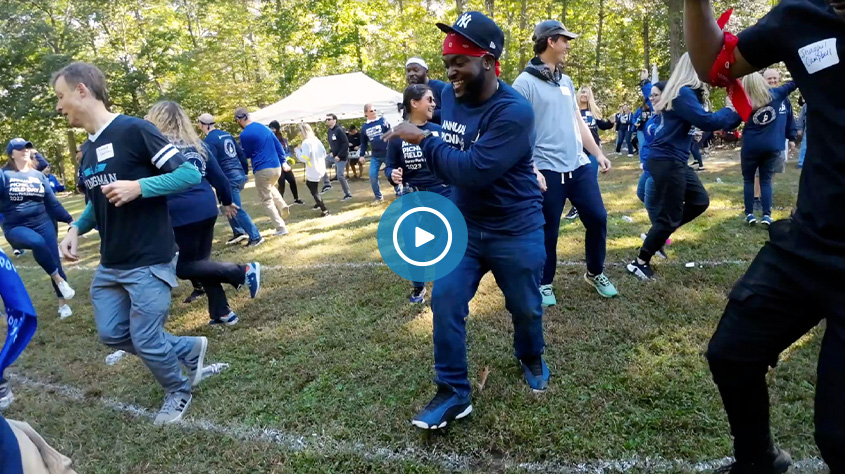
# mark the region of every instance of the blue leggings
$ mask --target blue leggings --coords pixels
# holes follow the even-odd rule
[[[4,226],[3,230],[7,241],[14,249],[30,249],[36,261],[48,275],[52,276],[57,272],[63,279],[67,279],[62,267],[58,249],[57,237],[53,222],[45,218],[40,222],[12,227]],[[60,299],[62,296],[55,282],[51,280],[56,294]]]

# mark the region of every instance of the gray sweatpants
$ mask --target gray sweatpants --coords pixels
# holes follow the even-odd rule
[[[107,346],[137,355],[151,371],[154,376],[168,394],[178,392],[191,393],[191,386],[187,377],[183,375],[180,362],[188,356],[195,342],[195,338],[174,336],[164,331],[164,323],[168,314],[171,300],[171,289],[177,286],[174,262],[126,270],[106,268],[100,265],[95,273],[91,286],[91,295],[96,326],[101,340]]]

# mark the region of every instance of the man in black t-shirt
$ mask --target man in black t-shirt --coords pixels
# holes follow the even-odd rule
[[[349,144],[349,154],[353,156],[357,156],[361,143],[361,138],[357,126],[352,125],[347,133],[347,137]],[[348,175],[350,168],[355,178],[363,177],[362,165],[359,160],[352,160],[347,160],[347,175]]]
[[[841,284],[845,276],[845,222],[841,208],[845,199],[845,92],[841,86],[845,73],[845,3],[841,0],[783,0],[755,25],[740,33],[731,73],[736,78],[783,60],[808,103],[807,120],[814,133],[807,136],[807,150],[796,206],[791,217],[771,224],[769,240],[730,293],[729,301],[706,354],[722,398],[734,438],[736,463],[723,472],[765,474],[786,472],[791,463],[789,455],[774,446],[769,424],[769,404],[765,376],[769,366],[777,364],[780,353],[826,318],[827,325],[819,357],[815,405],[815,438],[822,456],[833,474],[845,472],[845,302]],[[685,0],[685,39],[696,70],[703,79],[707,77],[723,44],[723,34],[715,21],[709,0]]]
[[[176,286],[175,261],[176,246],[168,212],[167,196],[198,184],[202,178],[198,170],[148,121],[112,113],[106,108],[107,94],[104,75],[95,66],[84,63],[73,63],[58,71],[51,81],[58,99],[57,110],[68,119],[71,126],[84,128],[88,133],[88,139],[83,146],[80,167],[88,203],[80,218],[73,225],[60,245],[61,253],[71,261],[77,260],[78,237],[97,225],[101,238],[101,259],[91,285],[91,295],[95,321],[100,338],[107,346],[138,355],[166,391],[165,403],[155,419],[156,424],[177,422],[181,419],[192,399],[192,389],[202,378],[203,361],[207,347],[206,337],[179,337],[166,333],[163,328],[170,306],[171,289]],[[186,366],[188,377],[183,376],[182,366]]]

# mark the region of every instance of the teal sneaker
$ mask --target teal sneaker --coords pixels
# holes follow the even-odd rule
[[[541,285],[539,288],[542,298],[542,306],[546,307],[549,306],[556,306],[556,299],[551,284],[546,285]]]
[[[595,276],[590,276],[588,272],[584,274],[584,279],[596,289],[599,295],[606,298],[611,298],[618,295],[617,289],[603,273]]]

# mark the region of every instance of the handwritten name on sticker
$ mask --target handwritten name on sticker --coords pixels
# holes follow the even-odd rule
[[[835,65],[839,63],[837,47],[837,38],[831,38],[813,43],[801,48],[798,50],[799,56],[806,68],[809,74],[813,74],[817,72]]]

